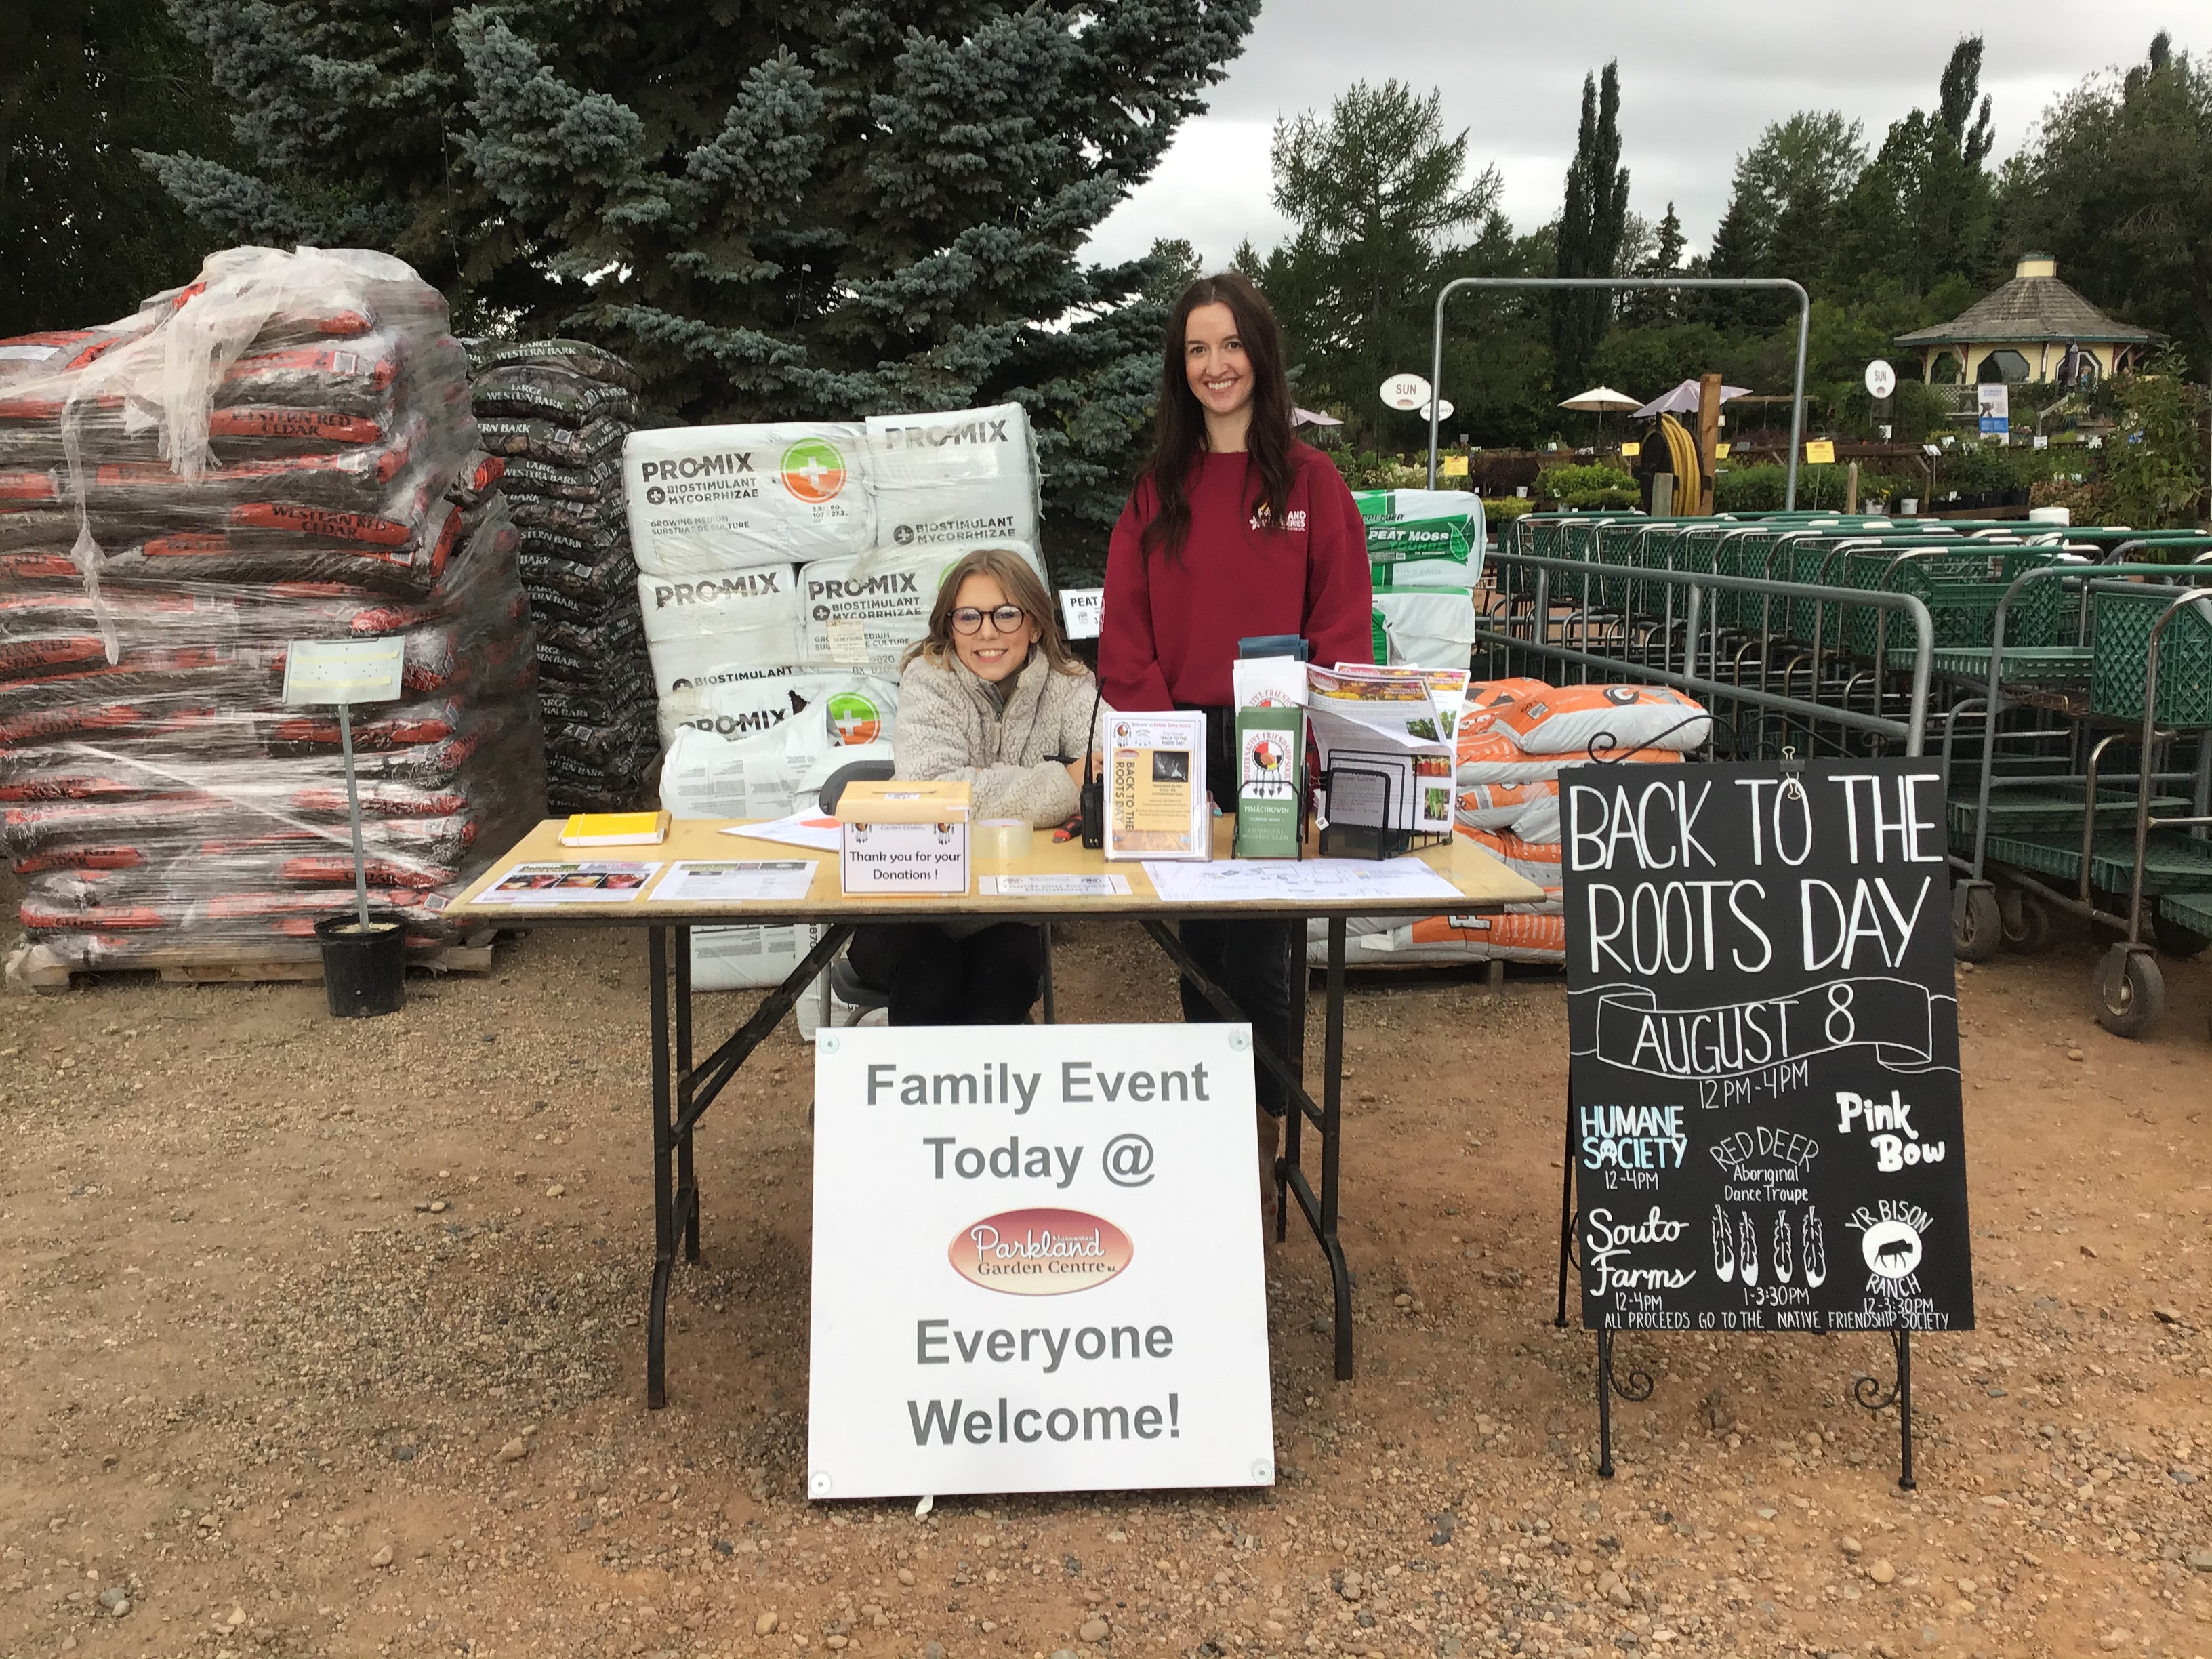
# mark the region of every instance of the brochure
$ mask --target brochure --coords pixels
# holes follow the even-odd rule
[[[815,811],[793,813],[777,819],[724,827],[720,834],[837,853],[842,846],[842,827],[837,819]]]
[[[1207,859],[1211,853],[1211,806],[1205,774],[1206,750],[1206,715],[1201,713],[1117,713],[1106,724],[1104,857],[1108,859]]]
[[[1068,874],[987,875],[979,878],[979,891],[986,896],[1036,898],[1129,896],[1133,890],[1127,877],[1116,874]]]
[[[1425,833],[1450,833],[1453,828],[1454,750],[1449,742],[1405,728],[1419,721],[1370,722],[1318,704],[1312,712],[1313,726],[1328,794],[1324,808],[1328,821],[1358,827]]]
[[[1244,902],[1272,901],[1335,903],[1415,900],[1449,902],[1464,897],[1458,890],[1418,857],[1381,860],[1327,860],[1292,863],[1222,860],[1202,866],[1148,863],[1145,868],[1160,899],[1170,903]]]
[[[1420,683],[1436,708],[1438,735],[1447,740],[1455,738],[1457,725],[1465,706],[1471,674],[1466,669],[1438,669],[1338,663],[1333,672],[1348,684],[1392,679],[1408,684]]]
[[[811,860],[677,861],[654,892],[655,902],[683,902],[710,904],[759,902],[798,902],[806,898],[818,864]]]
[[[1304,750],[1304,710],[1295,706],[1266,705],[1238,708],[1234,716],[1239,769],[1234,850],[1237,858],[1295,859],[1300,856],[1300,777]]]
[[[512,867],[477,896],[473,902],[487,905],[561,905],[586,902],[623,902],[634,901],[662,866],[660,863],[581,862],[527,862]]]

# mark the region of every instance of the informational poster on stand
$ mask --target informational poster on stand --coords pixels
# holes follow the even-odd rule
[[[1272,1485],[1274,1467],[1261,1224],[1251,1136],[1255,1114],[1251,1037],[1245,1025],[1006,1027],[1002,1029],[860,1027],[822,1034],[817,1056],[808,1496],[817,1500],[966,1493]]]
[[[1972,1327],[1973,1308],[1942,770],[1926,760],[1895,758],[1809,764],[1684,764],[1656,781],[1627,766],[1579,765],[1561,771],[1571,1043],[1569,1146],[1574,1159],[1584,1326],[1616,1331],[1957,1331]]]

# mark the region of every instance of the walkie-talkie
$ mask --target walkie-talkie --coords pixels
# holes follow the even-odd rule
[[[1085,744],[1084,780],[1079,787],[1080,842],[1085,849],[1103,849],[1104,817],[1103,778],[1094,775],[1093,758],[1096,753],[1099,711],[1103,699],[1103,683],[1095,696],[1088,735]]]

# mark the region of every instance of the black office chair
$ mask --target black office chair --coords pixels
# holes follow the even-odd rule
[[[889,994],[862,981],[852,968],[846,954],[840,952],[824,977],[820,1022],[824,1027],[831,1024],[833,997],[863,1012],[888,1007]],[[832,770],[819,790],[819,811],[825,816],[833,814],[846,787],[855,781],[887,781],[894,776],[893,763],[881,761],[854,762]],[[1056,1024],[1056,1004],[1054,979],[1052,927],[1049,921],[1039,924],[1043,943],[1042,1000],[1044,1024]]]
[[[862,981],[853,969],[845,953],[841,951],[832,963],[823,981],[820,1023],[823,1027],[832,1024],[833,997],[863,1012],[888,1007],[889,994]],[[819,791],[819,811],[824,817],[833,815],[847,785],[857,781],[885,781],[894,777],[893,763],[878,760],[855,762],[836,768],[825,779]]]

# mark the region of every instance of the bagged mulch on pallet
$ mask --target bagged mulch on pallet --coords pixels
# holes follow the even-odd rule
[[[314,957],[313,923],[351,904],[350,838],[336,711],[285,706],[281,690],[293,641],[396,638],[404,643],[401,701],[359,710],[355,728],[371,901],[402,916],[417,950],[448,942],[446,902],[544,812],[537,654],[512,524],[469,410],[465,353],[447,333],[443,300],[397,259],[355,251],[242,249],[212,256],[196,282],[102,329],[0,343],[0,845],[27,885],[20,919],[32,939],[76,967]]]
[[[1557,688],[1531,678],[1472,684],[1457,726],[1456,829],[1461,835],[1544,890],[1543,902],[1509,907],[1502,915],[1372,919],[1353,924],[1346,960],[1357,966],[1492,960],[1558,963],[1565,962],[1560,793],[1564,771],[1601,778],[1618,769],[1680,764],[1708,738],[1711,720],[1701,705],[1678,691],[1650,686],[1594,685]],[[1307,960],[1316,965],[1326,963],[1326,923],[1310,927]]]
[[[621,451],[638,417],[639,377],[620,357],[586,342],[558,339],[478,343],[473,350],[472,404],[487,450],[505,466],[500,486],[517,529],[519,563],[541,641],[540,708],[544,722],[550,803],[556,814],[636,807],[649,796],[659,754],[647,646],[622,479]]]

